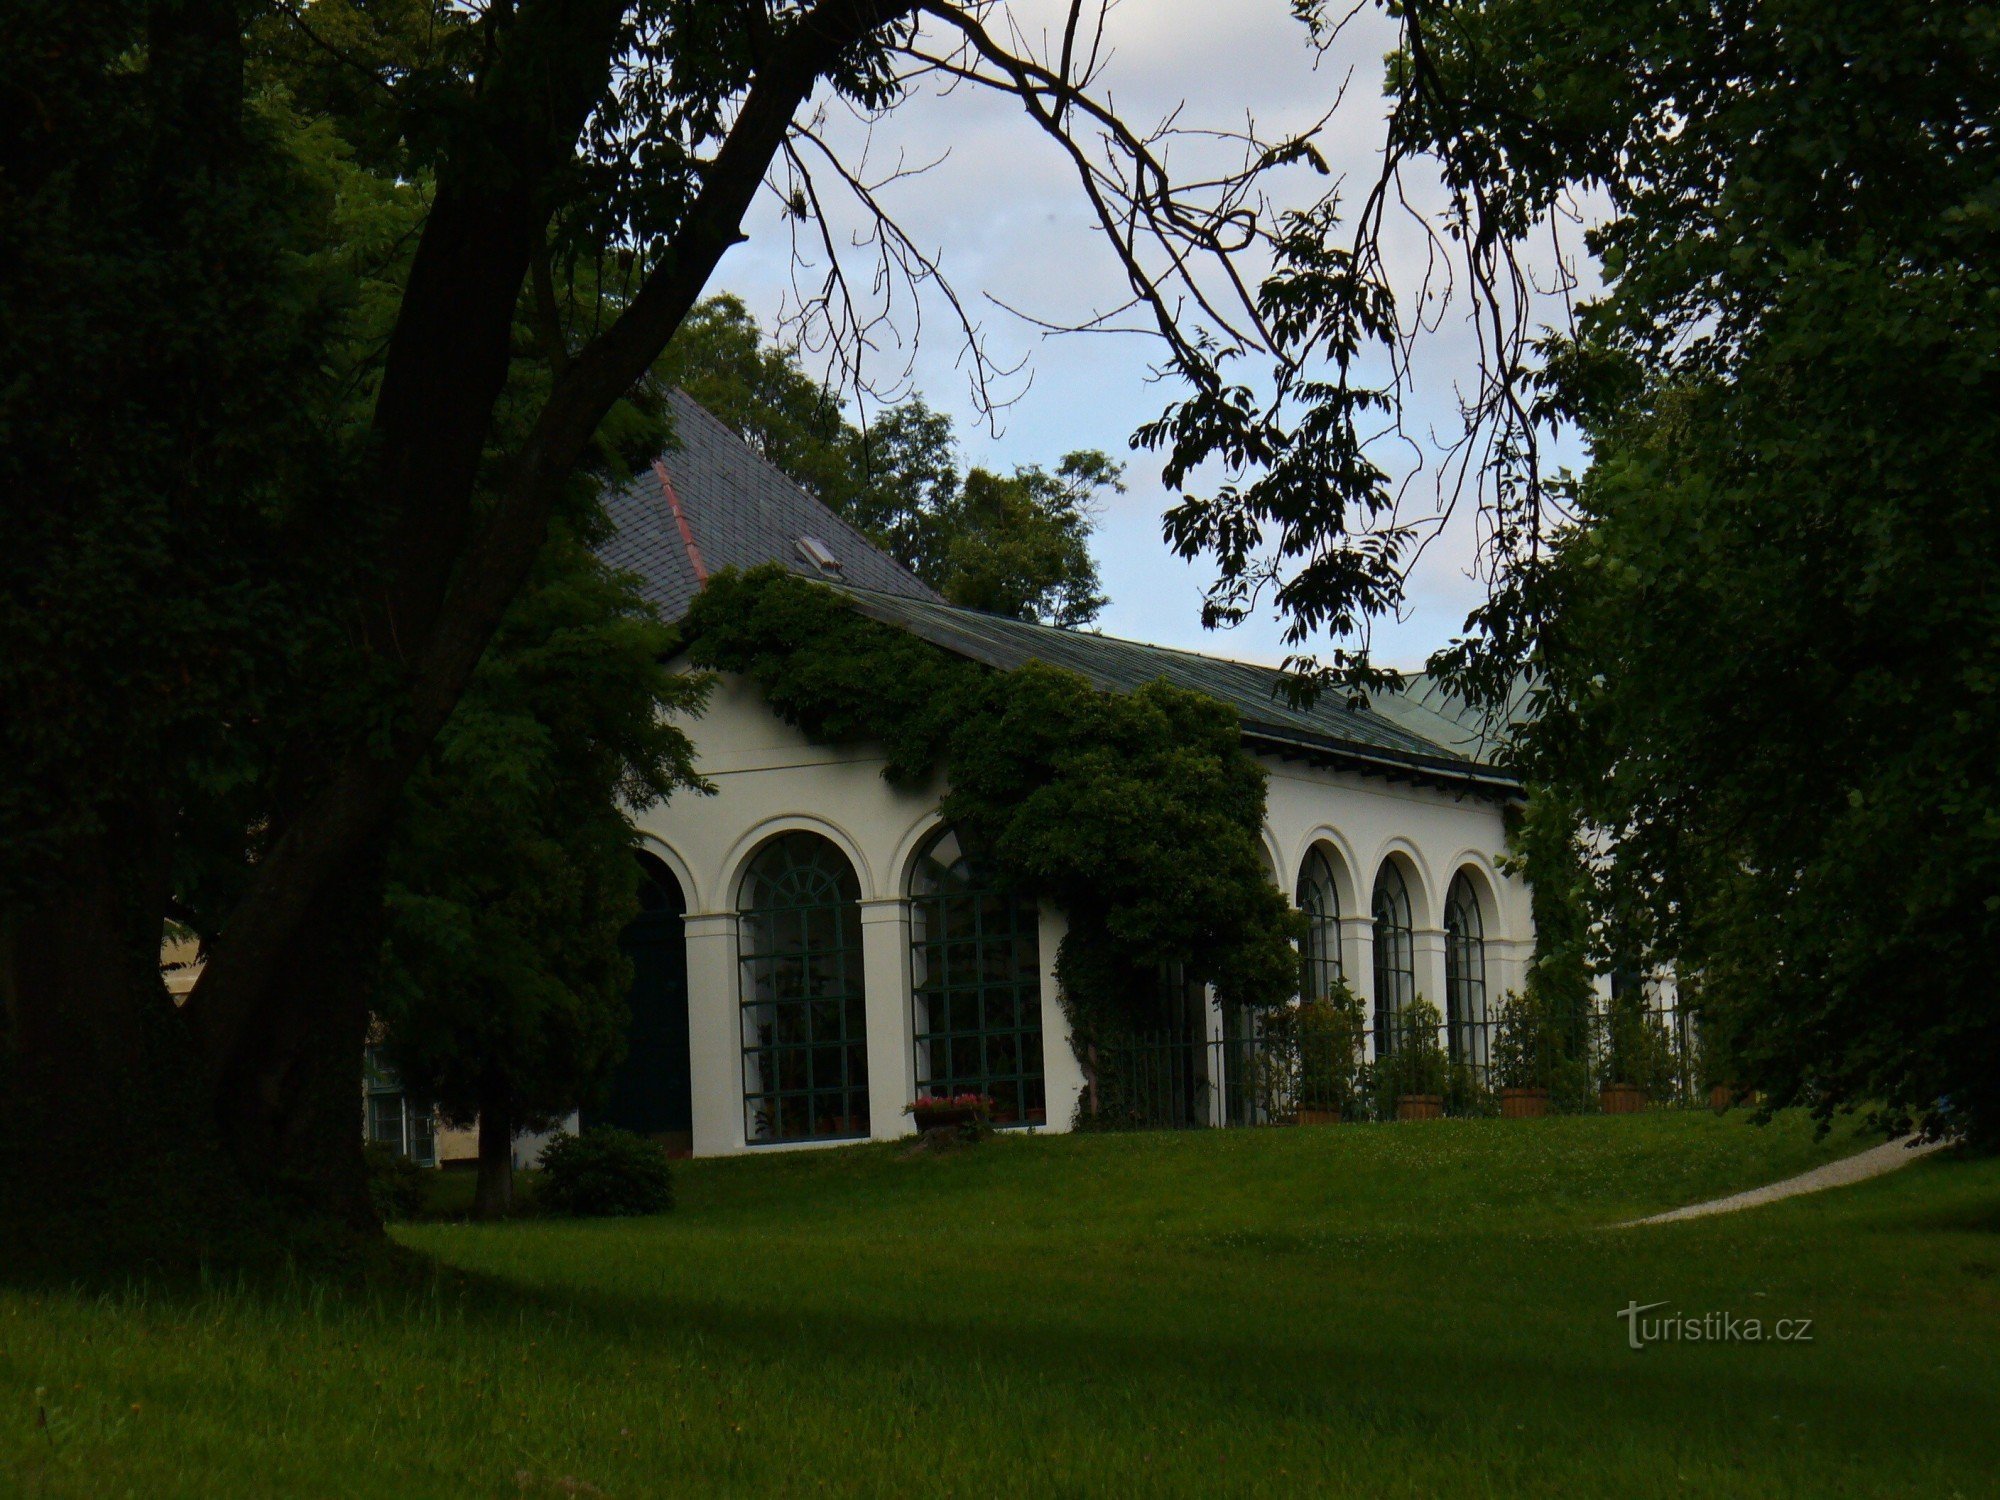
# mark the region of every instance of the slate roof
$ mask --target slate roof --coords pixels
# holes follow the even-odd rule
[[[607,510],[616,530],[599,552],[607,563],[643,578],[643,591],[670,622],[684,616],[705,576],[729,567],[747,568],[777,561],[815,578],[828,577],[797,550],[800,538],[816,538],[841,564],[839,580],[888,595],[937,600],[936,593],[754,451],[726,425],[678,389],[668,396],[678,445],[627,488],[607,497]]]
[[[616,533],[599,549],[606,562],[640,576],[644,592],[670,621],[684,615],[706,576],[727,567],[747,568],[776,561],[844,590],[861,612],[973,660],[1004,670],[1035,660],[1070,668],[1107,690],[1128,690],[1158,679],[1213,696],[1237,709],[1247,738],[1270,751],[1507,795],[1519,790],[1516,778],[1486,763],[1494,741],[1481,721],[1424,678],[1413,678],[1402,693],[1383,693],[1361,709],[1330,693],[1308,710],[1292,709],[1279,692],[1284,673],[1272,668],[1072,630],[1057,629],[953,606],[747,446],[735,433],[683,392],[669,396],[679,445],[630,486],[606,499]],[[837,575],[824,572],[799,549],[800,538],[815,538],[841,563]]]

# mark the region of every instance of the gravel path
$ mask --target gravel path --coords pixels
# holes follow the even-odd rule
[[[1905,1140],[1890,1141],[1791,1178],[1740,1193],[1684,1207],[1613,1226],[1623,1228],[1671,1222],[1742,1210],[1784,1199],[1870,1179],[1902,1167],[1950,1143],[1942,1141],[1914,1145]]]

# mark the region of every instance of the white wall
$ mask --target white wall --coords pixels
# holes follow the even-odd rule
[[[1445,997],[1444,904],[1451,880],[1467,871],[1481,897],[1489,1006],[1523,983],[1534,943],[1529,887],[1498,868],[1506,846],[1501,806],[1481,798],[1266,757],[1270,777],[1265,834],[1291,895],[1309,849],[1325,847],[1340,885],[1344,973],[1357,993],[1373,1005],[1372,897],[1377,874],[1391,858],[1399,863],[1410,893],[1418,993],[1443,1010]]]
[[[684,794],[642,818],[642,832],[680,880],[686,897],[694,1152],[702,1156],[750,1150],[745,1141],[737,987],[737,884],[750,857],[773,836],[796,828],[821,833],[847,853],[861,889],[872,1131],[877,1140],[907,1134],[914,1128],[900,1111],[915,1092],[906,892],[909,869],[935,827],[942,784],[901,791],[883,780],[878,752],[817,746],[773,715],[747,680],[724,677],[702,716],[688,723],[701,771],[717,788],[711,798]],[[1470,866],[1486,887],[1489,993],[1495,997],[1517,984],[1532,941],[1526,887],[1494,870],[1504,842],[1500,809],[1490,802],[1272,759],[1266,845],[1289,896],[1308,848],[1326,842],[1348,887],[1341,892],[1347,974],[1365,996],[1373,989],[1367,915],[1375,872],[1392,853],[1406,861],[1418,937],[1419,989],[1443,1003],[1443,894],[1453,872]],[[1066,1129],[1083,1083],[1059,1006],[1052,965],[1065,926],[1061,913],[1045,908],[1040,923],[1048,1129]]]

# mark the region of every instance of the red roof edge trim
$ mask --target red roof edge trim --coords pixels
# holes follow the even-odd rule
[[[675,518],[689,561],[699,581],[704,584],[708,581],[709,572],[685,515],[663,460],[655,459],[652,466]]]

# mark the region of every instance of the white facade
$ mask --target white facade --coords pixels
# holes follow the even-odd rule
[[[746,1141],[738,931],[741,882],[748,863],[774,837],[796,829],[821,834],[846,854],[860,890],[870,1132],[878,1140],[913,1132],[903,1108],[917,1091],[910,947],[909,880],[919,855],[939,828],[940,784],[917,792],[886,783],[879,753],[817,745],[773,714],[747,680],[724,677],[703,714],[686,725],[715,796],[681,795],[641,820],[648,847],[671,869],[684,895],[694,1154],[703,1156],[776,1148]],[[1409,889],[1418,992],[1440,1004],[1445,990],[1444,903],[1449,882],[1463,872],[1477,895],[1485,938],[1485,990],[1495,999],[1521,983],[1533,942],[1528,890],[1496,867],[1504,846],[1502,811],[1492,800],[1272,757],[1265,846],[1277,883],[1291,895],[1307,852],[1318,844],[1329,855],[1340,890],[1343,968],[1358,992],[1372,1001],[1372,925],[1368,917],[1374,880],[1385,862],[1396,862]],[[1047,1129],[1067,1130],[1085,1081],[1068,1041],[1052,969],[1065,921],[1046,905],[1039,918]]]

